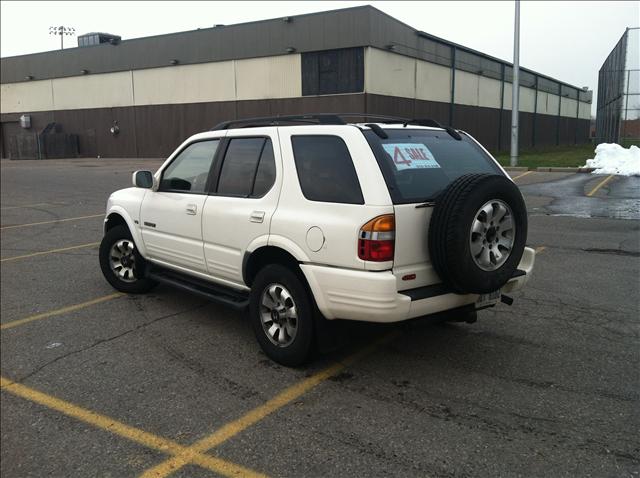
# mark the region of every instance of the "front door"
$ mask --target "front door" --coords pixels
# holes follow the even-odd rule
[[[202,216],[207,196],[207,183],[214,156],[220,139],[192,142],[182,149],[162,172],[157,191],[151,191],[146,194],[142,204],[140,216],[142,235],[148,259],[162,264],[200,273],[206,273],[202,239]]]
[[[217,180],[205,204],[203,219],[203,231],[204,251],[207,267],[210,275],[225,282],[243,283],[242,272],[242,265],[244,253],[252,242],[261,241],[265,244],[268,237],[271,219],[276,208],[280,189],[277,185],[281,182],[280,150],[276,128],[253,128],[250,135],[243,131],[229,132],[221,147],[219,157],[223,162],[216,166]]]

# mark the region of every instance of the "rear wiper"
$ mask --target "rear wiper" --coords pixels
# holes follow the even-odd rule
[[[432,207],[436,205],[436,202],[432,200],[419,204],[414,207],[417,208],[421,208]]]

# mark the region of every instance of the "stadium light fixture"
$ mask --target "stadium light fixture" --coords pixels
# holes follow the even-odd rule
[[[75,35],[75,28],[62,25],[58,26],[49,27],[49,35],[59,35],[61,43],[61,49],[64,49],[63,42],[64,36],[68,36]]]

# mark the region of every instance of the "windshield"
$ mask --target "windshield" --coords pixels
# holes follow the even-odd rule
[[[465,174],[478,173],[503,174],[495,162],[472,140],[462,133],[462,140],[456,140],[445,131],[439,130],[405,129],[384,129],[389,137],[385,139],[380,138],[371,130],[363,131],[378,161],[393,200],[395,204],[419,202],[434,200],[452,181]]]

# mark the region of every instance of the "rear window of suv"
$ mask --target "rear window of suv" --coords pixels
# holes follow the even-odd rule
[[[439,130],[405,129],[384,129],[389,138],[383,140],[370,130],[363,131],[378,161],[393,200],[395,204],[433,201],[449,184],[462,175],[470,173],[503,174],[494,161],[472,140],[462,133],[462,140],[456,140],[445,131]]]

